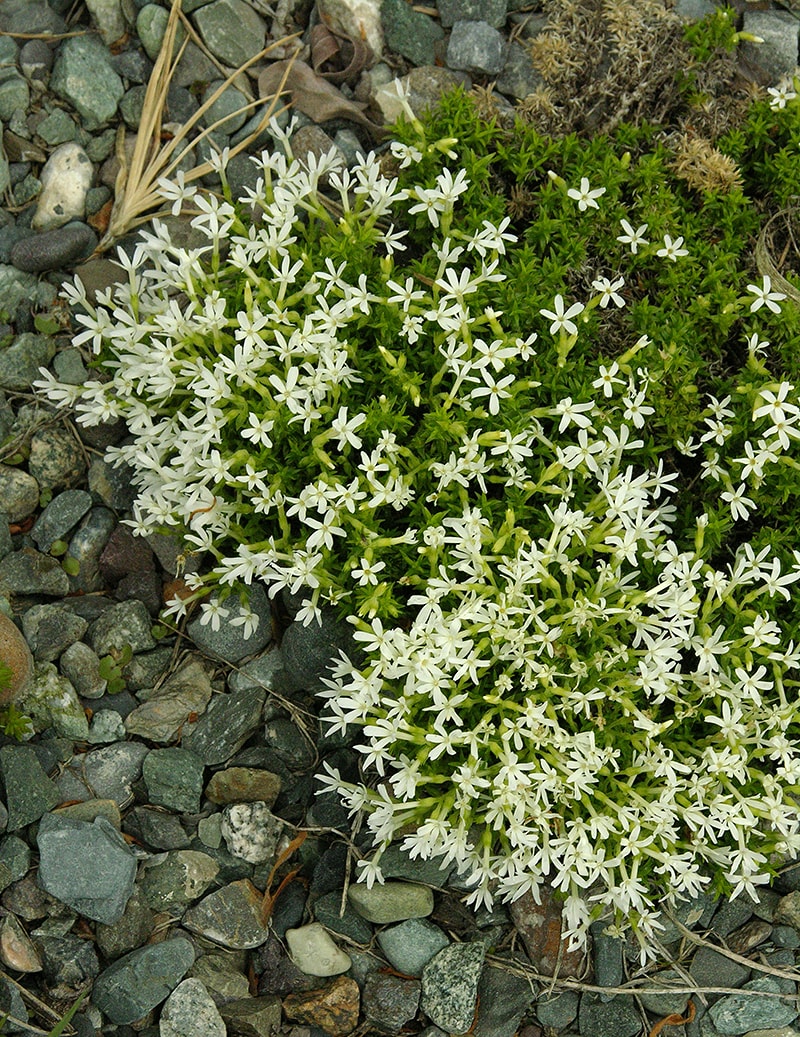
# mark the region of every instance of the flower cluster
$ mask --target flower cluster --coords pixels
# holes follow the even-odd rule
[[[666,465],[652,434],[654,379],[640,357],[651,344],[646,334],[633,337],[613,356],[583,358],[589,382],[556,388],[587,328],[614,321],[629,305],[628,280],[615,266],[598,273],[580,299],[566,286],[538,308],[533,326],[517,327],[499,309],[509,251],[517,243],[509,221],[456,212],[471,184],[465,172],[440,165],[455,141],[393,145],[401,169],[436,162],[433,174],[407,186],[373,153],[346,170],[334,154],[299,162],[291,155],[290,134],[274,129],[284,147],[261,155],[258,185],[232,200],[221,159],[222,198],[181,184],[163,186],[177,209],[189,201],[205,245],[180,249],[158,221],[124,263],[129,280],[91,306],[79,281],[68,291],[84,330],[74,340],[98,354],[100,376],[83,387],[64,386],[45,373],[38,386],[57,404],[74,406],[83,425],[124,417],[132,437],[108,455],[132,466],[137,493],[131,525],[138,535],[170,529],[208,563],[185,578],[191,593],[168,604],[172,618],[198,604],[203,622],[257,629],[247,592],[255,582],[301,597],[298,622],[312,623],[331,605],[348,615],[364,662],[342,658],[327,680],[325,720],[334,731],[360,732],[366,780],[357,785],[327,776],[353,811],[366,810],[377,853],[363,868],[367,882],[380,878],[380,854],[399,835],[413,858],[441,857],[469,876],[472,904],[519,897],[549,881],[564,894],[569,937],[578,944],[598,916],[633,925],[645,941],[654,933],[658,896],[692,896],[716,876],[738,895],[767,880],[770,854],[800,851],[796,685],[800,653],[784,635],[778,609],[800,577],[800,553],[791,564],[744,541],[724,565],[712,558],[711,514],[701,507],[686,520],[685,474]],[[749,490],[789,458],[800,431],[800,407],[793,383],[774,383],[758,357],[764,342],[748,342],[748,377],[733,398],[708,396],[702,435],[679,445],[686,458],[704,452],[702,476],[722,483],[728,523],[750,516]],[[679,225],[649,241],[632,211],[615,221],[614,235],[631,256],[671,268],[691,258]],[[542,190],[560,193],[581,221],[600,218],[607,192],[582,176],[574,188],[552,173]],[[730,303],[743,315],[779,311],[783,297],[766,278]],[[422,226],[429,246],[406,248],[410,228]]]

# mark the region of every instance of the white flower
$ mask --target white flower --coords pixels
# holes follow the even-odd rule
[[[571,318],[581,313],[585,308],[583,304],[575,302],[565,312],[563,296],[557,294],[554,301],[554,311],[539,309],[541,314],[551,320],[550,332],[553,336],[563,328],[571,335],[577,334],[577,326],[572,322]]]
[[[616,306],[620,308],[625,305],[625,301],[623,297],[618,294],[618,290],[624,286],[624,278],[620,277],[612,283],[609,279],[603,277],[592,282],[592,287],[596,289],[600,294],[599,304],[601,308],[606,308],[612,300]]]
[[[767,93],[771,95],[770,103],[770,107],[774,110],[784,109],[789,101],[793,100],[797,96],[790,80],[784,80],[775,87],[771,87],[767,88]]]
[[[603,395],[607,398],[612,397],[614,390],[614,385],[624,385],[625,381],[617,377],[619,370],[618,362],[614,361],[609,369],[602,365],[598,365],[599,377],[592,382],[592,387],[602,389]]]
[[[348,419],[348,407],[340,407],[337,416],[331,423],[331,430],[337,440],[339,450],[343,450],[347,443],[357,449],[362,447],[362,439],[355,434],[355,430],[361,427],[367,421],[366,414],[358,414]]]
[[[382,561],[370,561],[362,556],[359,564],[361,568],[355,568],[351,570],[351,576],[358,581],[359,586],[378,585],[378,573],[386,568],[386,563]]]
[[[583,177],[580,182],[580,189],[571,188],[567,190],[567,196],[578,201],[578,207],[581,212],[586,211],[589,207],[599,209],[599,206],[595,199],[603,195],[606,191],[605,187],[590,189],[589,178]]]
[[[736,520],[738,519],[747,520],[750,513],[749,509],[755,507],[755,502],[746,496],[747,486],[743,482],[736,490],[724,491],[720,494],[722,500],[726,501],[730,505],[732,517]]]
[[[747,284],[748,291],[752,292],[756,297],[750,305],[750,312],[756,312],[762,305],[766,305],[768,309],[775,313],[781,312],[778,302],[786,298],[786,294],[776,291],[772,291],[771,279],[769,275],[764,275],[762,279],[762,286],[758,286],[754,284]]]
[[[629,244],[632,253],[637,254],[640,245],[645,245],[649,243],[648,239],[644,238],[644,234],[647,230],[648,224],[642,224],[635,230],[627,220],[623,219],[619,221],[626,234],[618,236],[616,240],[624,244]]]
[[[248,607],[244,606],[240,606],[240,611],[238,616],[234,617],[231,621],[231,626],[243,626],[243,638],[247,640],[254,634],[260,622],[259,616]]]
[[[213,631],[219,631],[221,620],[227,618],[230,613],[229,609],[225,608],[217,597],[208,602],[204,602],[200,605],[201,610],[200,625],[205,626],[210,624]]]
[[[673,241],[670,235],[664,234],[664,247],[656,251],[656,255],[663,258],[667,258],[673,262],[676,262],[677,258],[688,255],[688,250],[681,248],[685,239],[681,236]]]
[[[589,428],[592,423],[586,412],[593,412],[595,408],[594,402],[580,403],[573,403],[572,397],[567,397],[558,402],[555,408],[555,413],[561,416],[558,431],[563,433],[570,424],[574,424],[580,428]]]

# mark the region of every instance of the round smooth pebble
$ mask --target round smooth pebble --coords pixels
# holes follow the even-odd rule
[[[365,885],[357,884],[350,886],[348,893],[348,900],[355,911],[368,921],[379,924],[398,922],[413,918],[427,917],[433,911],[434,903],[433,893],[428,887],[413,883],[387,881],[381,885],[376,885],[369,889]]]
[[[51,230],[61,227],[73,219],[84,218],[86,194],[91,186],[94,173],[92,164],[84,149],[73,140],[61,145],[54,150],[41,171],[40,177],[42,188],[31,225],[34,230]]]
[[[318,923],[312,923],[296,929],[287,929],[286,938],[292,960],[299,970],[308,975],[323,977],[339,975],[347,971],[352,965],[350,957],[336,945],[322,925]]]

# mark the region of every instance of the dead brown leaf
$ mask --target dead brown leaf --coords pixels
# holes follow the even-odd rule
[[[331,83],[322,78],[305,62],[297,60],[292,65],[285,59],[270,64],[258,77],[258,90],[262,97],[273,95],[281,89],[290,94],[292,105],[317,123],[339,118],[355,121],[368,130],[377,139],[383,135],[383,127],[370,120],[362,110],[367,106],[350,101]]]

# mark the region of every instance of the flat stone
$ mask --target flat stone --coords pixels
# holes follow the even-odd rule
[[[133,797],[132,786],[142,775],[143,761],[150,751],[147,746],[137,742],[123,742],[98,749],[84,755],[81,759],[81,770],[88,785],[97,797],[113,799],[123,810],[129,805]]]
[[[192,841],[176,815],[155,807],[140,806],[127,813],[125,820],[125,833],[131,835],[151,849],[164,851],[189,849]]]
[[[442,27],[428,15],[415,11],[403,0],[383,0],[381,7],[381,18],[387,47],[394,53],[398,53],[407,58],[416,65],[434,65],[436,56],[435,44],[445,36]]]
[[[558,971],[559,976],[569,978],[577,978],[583,975],[585,952],[581,950],[569,951],[561,939],[562,927],[562,915],[561,906],[550,888],[544,886],[541,890],[541,904],[536,904],[532,895],[528,892],[509,905],[512,920],[521,937],[534,969],[541,974],[552,976]]]
[[[608,999],[603,995],[592,992],[585,992],[581,995],[579,1014],[579,1026],[582,1033],[590,1034],[594,1037],[638,1037],[641,1032],[641,1017],[632,998],[618,995]]]
[[[40,551],[48,552],[56,540],[65,539],[89,510],[92,503],[90,494],[80,489],[68,489],[56,495],[40,514],[31,530],[31,536]]]
[[[21,880],[27,873],[30,866],[31,854],[30,848],[24,840],[14,835],[5,835],[0,840],[0,889],[5,888],[12,883]]]
[[[399,1033],[405,1025],[415,1019],[419,1009],[421,990],[421,983],[416,979],[410,979],[374,972],[366,977],[363,989],[361,1007],[365,1022],[372,1025],[382,1033]]]
[[[533,66],[530,54],[526,48],[518,43],[512,42],[507,45],[505,64],[495,83],[496,90],[503,94],[516,99],[524,99],[536,90],[543,82],[542,78]]]
[[[73,933],[60,934],[39,934],[35,943],[42,963],[42,978],[50,995],[58,1000],[74,997],[83,989],[89,986],[100,970],[99,960],[93,943],[79,937]]]
[[[639,996],[644,1009],[660,1017],[675,1013],[682,1014],[687,1004],[690,995],[684,992],[678,992],[670,991],[669,986],[685,986],[686,982],[684,977],[674,969],[666,969],[655,973],[649,977],[648,987],[664,987],[663,993],[643,993]],[[699,984],[700,980],[694,979]]]
[[[231,673],[228,678],[228,686],[230,690],[236,692],[256,687],[268,691],[276,691],[276,677],[283,668],[283,658],[279,647],[270,647],[269,649]]]
[[[400,972],[409,976],[420,976],[424,968],[437,953],[449,945],[450,940],[440,928],[424,919],[409,919],[398,925],[380,931],[377,936],[380,947],[392,966]]]
[[[63,108],[54,108],[42,121],[37,124],[36,133],[47,144],[53,147],[74,140],[77,133],[77,126],[73,118]]]
[[[156,855],[144,864],[139,883],[145,903],[154,910],[180,914],[190,904],[199,899],[210,887],[218,875],[219,865],[207,854],[192,850],[178,850]]]
[[[66,608],[56,604],[34,605],[23,614],[23,632],[37,662],[51,662],[60,656],[63,651],[82,637],[88,627],[88,622]]]
[[[226,1025],[215,1004],[202,982],[196,978],[187,978],[182,981],[168,997],[161,1011],[159,1023],[159,1037],[226,1037],[227,1033]]]
[[[119,0],[86,0],[86,5],[91,15],[92,21],[97,28],[105,44],[110,46],[122,37],[126,30],[126,25],[122,10],[122,5]]]
[[[688,970],[693,979],[699,987],[740,987],[749,979],[751,971],[748,967],[726,956],[706,947],[701,947],[696,952]]]
[[[89,488],[95,498],[99,500],[108,507],[118,512],[129,510],[132,506],[136,496],[136,490],[131,478],[133,473],[132,469],[127,465],[114,465],[98,457],[94,457],[89,468],[88,478]]]
[[[151,698],[135,708],[125,719],[127,734],[160,743],[173,742],[182,733],[188,733],[207,707],[212,695],[212,689],[205,667],[199,659],[193,658],[172,675]]]
[[[497,75],[503,68],[505,61],[505,42],[502,35],[484,21],[459,21],[453,26],[447,50],[447,63],[450,68],[480,75]]]
[[[104,589],[103,580],[98,568],[100,555],[117,523],[115,515],[108,508],[94,506],[84,518],[70,540],[66,558],[73,559],[78,563],[78,574],[69,578],[70,590],[87,593]]]
[[[427,886],[410,883],[389,881],[382,884],[376,884],[369,890],[365,884],[358,883],[351,885],[348,890],[348,900],[356,912],[368,921],[379,924],[386,924],[410,919],[427,917],[433,911],[434,903],[433,893]]]
[[[249,638],[244,638],[243,627],[222,623],[216,632],[210,624],[203,626],[199,617],[188,624],[188,633],[200,651],[215,658],[234,664],[264,649],[271,640],[271,607],[266,594],[260,586],[253,585],[250,589],[250,606],[255,614],[259,615],[259,624],[254,634]]]
[[[232,1001],[220,1007],[220,1013],[231,1033],[244,1037],[262,1037],[266,1034],[277,1033],[281,1023],[281,999],[271,995],[257,997]]]
[[[250,688],[242,691],[216,695],[212,698],[207,710],[191,728],[183,731],[182,746],[198,755],[206,765],[211,766],[226,763],[253,733],[259,728],[266,695],[260,688]]]
[[[273,861],[283,829],[283,822],[270,813],[266,803],[253,802],[249,803],[229,804],[222,812],[221,833],[228,850],[232,855],[257,865]]]
[[[7,68],[0,68],[0,120],[11,120],[17,111],[27,112],[30,101],[30,91],[27,81],[16,70]]]
[[[203,782],[204,765],[201,759],[189,750],[177,746],[161,749],[152,749],[143,760],[142,776],[147,788],[150,803],[180,812],[199,813]]]
[[[755,1029],[775,1028],[788,1025],[798,1017],[798,1008],[792,1002],[773,997],[763,997],[753,996],[753,992],[761,992],[774,994],[782,992],[783,988],[778,980],[771,976],[761,976],[743,985],[742,994],[726,995],[710,1007],[709,1014],[714,1025],[722,1035],[739,1035]]]
[[[231,767],[214,773],[205,790],[205,798],[216,804],[263,802],[268,808],[273,805],[281,788],[281,782],[279,776],[267,770],[245,767]]]
[[[216,139],[230,136],[243,126],[249,116],[249,112],[243,109],[248,102],[247,96],[233,86],[228,86],[210,105],[200,118],[201,124],[205,127],[210,127],[221,120],[225,120],[211,132]],[[216,79],[208,84],[203,96],[203,104],[207,103],[224,83],[224,80]]]
[[[94,250],[97,245],[98,239],[92,228],[81,222],[72,222],[55,230],[48,230],[20,240],[13,245],[10,252],[11,262],[20,270],[31,272],[43,272],[73,267],[88,257]]]
[[[119,832],[121,825],[121,814],[118,806],[113,800],[92,798],[91,799],[58,807],[52,811],[55,815],[86,822],[91,823],[98,817],[102,817]]]
[[[436,954],[423,970],[421,1007],[432,1023],[449,1033],[458,1034],[467,1032],[474,1022],[478,988],[486,951],[483,941],[470,943],[451,944]]]
[[[5,789],[5,797],[8,813],[7,830],[13,832],[38,820],[59,802],[60,796],[55,784],[44,771],[32,747],[8,745],[0,748],[0,761]]]
[[[7,967],[26,974],[38,972],[42,970],[41,958],[34,944],[21,924],[13,914],[6,914],[0,921],[0,960]]]
[[[15,391],[29,391],[40,375],[38,369],[49,364],[55,353],[55,343],[53,337],[43,336],[29,332],[17,335],[10,346],[0,352],[0,388]],[[24,239],[12,247],[12,262],[16,247],[34,239]]]
[[[332,891],[314,900],[313,911],[315,920],[332,932],[345,936],[349,939],[361,944],[367,944],[371,941],[373,933],[372,926],[364,919],[359,916],[345,900],[344,910],[341,914],[342,891]],[[387,953],[387,958],[391,959]]]
[[[774,83],[783,76],[793,74],[798,62],[798,24],[793,14],[787,11],[768,10],[764,11],[747,10],[744,14],[743,23],[743,32],[757,36],[762,41],[758,44],[745,40],[740,43],[743,57],[748,61],[764,71]]]
[[[97,922],[95,928],[95,934],[98,947],[106,959],[112,961],[146,944],[153,932],[155,926],[156,914],[146,905],[139,889],[135,887],[122,915],[116,922],[109,924]]]
[[[136,1022],[168,997],[194,962],[194,951],[188,939],[179,937],[137,949],[119,959],[100,974],[96,980],[92,992],[92,1003],[103,1012],[112,1023],[125,1024]]]
[[[116,830],[103,818],[98,818],[91,824],[48,813],[40,822],[37,838],[40,857],[38,874],[40,883],[46,891],[86,917],[109,924],[119,920],[133,891],[136,874],[136,857]],[[87,868],[87,861],[91,861],[91,868]]]
[[[438,0],[437,8],[441,25],[445,28],[449,28],[459,21],[482,21],[487,23],[495,29],[501,29],[505,25],[507,14],[507,0]]]
[[[54,303],[56,296],[55,287],[44,280],[40,282],[38,278],[32,274],[26,273],[11,265],[0,264],[0,296],[3,300],[3,308],[14,316],[22,306],[27,313],[31,307],[44,307]]]
[[[128,645],[133,652],[144,652],[157,646],[151,632],[152,621],[146,608],[141,601],[125,601],[107,608],[91,626],[88,639],[91,646],[100,657],[120,652]]]
[[[329,676],[331,664],[339,658],[340,651],[351,654],[355,643],[352,636],[352,626],[329,611],[323,611],[321,623],[313,622],[306,626],[299,622],[293,622],[285,632],[281,644],[281,649],[285,672],[294,689],[311,692],[323,690],[322,678]]]
[[[89,35],[78,35],[62,41],[51,75],[50,88],[59,96],[70,103],[80,115],[83,128],[91,132],[100,128],[115,116],[118,103],[124,92],[124,87],[120,78],[111,66],[111,56],[108,50],[96,37]]]
[[[347,1037],[356,1027],[359,1020],[360,994],[358,985],[353,979],[339,975],[332,983],[320,989],[290,994],[283,999],[283,1010],[288,1019],[318,1027],[331,1037]]]
[[[266,35],[266,24],[256,11],[242,0],[215,0],[194,12],[195,25],[207,48],[222,62],[232,67],[238,67],[260,52],[264,48]]]
[[[548,997],[545,993],[536,1003],[536,1016],[542,1025],[559,1031],[565,1028],[577,1018],[580,1000],[580,996],[577,991],[566,990],[560,993],[554,993]]]
[[[269,937],[269,928],[262,925],[261,916],[263,896],[249,880],[243,879],[231,883],[208,895],[198,904],[188,910],[183,919],[183,925],[192,932],[197,933],[225,947],[239,949],[250,949],[262,945]]]

